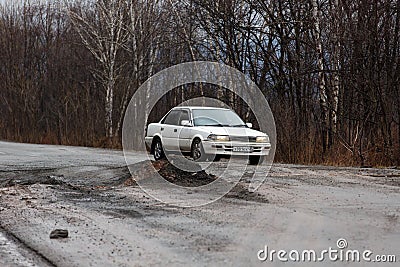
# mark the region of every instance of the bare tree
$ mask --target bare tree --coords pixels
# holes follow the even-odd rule
[[[319,0],[312,0],[313,11],[314,25],[315,29],[314,31],[316,51],[317,53],[317,67],[319,82],[318,80],[319,86],[319,95],[321,110],[322,137],[323,152],[330,146],[330,135],[328,127],[329,123],[328,102],[328,96],[326,91],[326,87],[324,61],[324,56],[321,36],[320,13]]]
[[[332,49],[332,59],[333,63],[332,80],[332,100],[331,117],[330,119],[332,124],[331,128],[333,133],[337,135],[338,121],[339,93],[340,93],[340,69],[341,39],[340,32],[341,18],[343,14],[341,5],[339,5],[339,0],[331,0],[330,4],[331,8],[330,13],[332,18],[331,23],[331,28],[332,36],[331,34],[333,48]]]
[[[162,29],[164,21],[164,5],[162,1],[154,0],[146,0],[144,1],[131,1],[128,5],[128,15],[127,26],[128,38],[125,47],[129,61],[129,72],[127,75],[130,81],[124,93],[120,108],[120,115],[116,132],[120,131],[127,106],[129,98],[135,91],[147,78],[152,76],[157,65],[157,58],[160,52]],[[140,99],[141,103],[136,103],[137,110],[136,115],[140,114],[141,118],[135,118],[135,120],[144,119],[148,119],[149,105],[147,100],[151,92],[148,88],[146,95]],[[142,135],[137,134],[132,137],[136,138],[135,145],[143,141]],[[139,132],[141,129],[134,129]]]
[[[126,42],[127,38],[127,34],[125,27],[126,1],[122,0],[99,0],[94,3],[93,13],[86,11],[83,5],[69,7],[68,13],[76,30],[79,34],[84,44],[99,63],[99,68],[95,70],[95,73],[102,83],[106,93],[105,102],[105,120],[106,136],[111,140],[114,134],[113,121],[113,102],[115,86],[121,70],[122,65],[116,60],[119,52]]]

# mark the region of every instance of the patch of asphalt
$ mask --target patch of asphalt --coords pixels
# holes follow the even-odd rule
[[[194,266],[204,266],[204,262],[212,260],[209,249],[203,251],[202,246],[217,247],[222,249],[224,244],[230,244],[230,240],[211,224],[206,226],[210,218],[204,218],[202,222],[195,216],[187,218],[181,214],[184,209],[170,207],[145,196],[138,187],[125,187],[115,188],[116,192],[111,192],[107,190],[93,196],[79,199],[80,194],[72,194],[70,199],[64,197],[65,192],[61,190],[53,190],[59,186],[37,185],[25,186],[36,199],[32,205],[25,205],[18,195],[4,189],[4,203],[10,204],[1,215],[7,223],[6,228],[10,231],[15,232],[26,239],[28,244],[34,245],[52,260],[59,263],[65,258],[65,263],[58,266],[85,266],[89,263],[99,266],[114,262],[120,266],[132,266],[132,262],[139,263],[144,262],[148,265],[159,265],[163,263],[174,266],[185,266],[184,262],[192,262]],[[48,232],[52,227],[67,227],[71,233],[71,237],[64,242],[49,241]],[[17,224],[12,223],[15,216],[22,220]],[[193,253],[185,254],[188,248],[193,249]],[[202,227],[191,229],[196,224]],[[153,257],[156,250],[158,257]]]
[[[303,166],[295,165],[275,164],[272,168],[268,179],[276,180],[286,181],[287,184],[294,185],[303,184],[340,187],[348,185],[353,186],[372,186],[376,187],[389,186],[394,187],[393,190],[398,190],[395,188],[400,186],[400,170],[394,169],[364,168],[337,167],[325,166]]]
[[[11,266],[26,267],[52,267],[56,265],[50,261],[43,255],[38,251],[31,247],[27,246],[23,241],[4,229],[0,226],[0,266],[5,267]]]
[[[118,185],[126,181],[131,176],[127,167],[107,167],[87,166],[83,166],[80,168],[67,168],[63,167],[58,169],[56,168],[40,170],[10,172],[10,174],[4,171],[0,176],[0,187],[19,185],[46,184],[49,185],[66,185],[72,187],[103,187]]]
[[[30,172],[28,170],[9,173],[4,172],[0,179],[0,187],[21,186],[26,186],[35,184],[39,184],[57,186],[59,190],[66,192],[68,189],[73,190],[75,198],[81,198],[98,197],[108,190],[112,191],[115,187],[122,186],[136,186],[135,179],[151,179],[157,172],[167,180],[180,186],[193,187],[201,186],[215,181],[217,177],[204,171],[192,172],[183,171],[166,161],[157,162],[143,161],[130,166],[134,171],[132,176],[127,167],[83,166],[79,167],[36,169]],[[225,197],[238,199],[246,201],[251,201],[263,203],[268,203],[268,199],[257,193],[249,192],[246,182],[241,182],[236,185]],[[199,170],[202,167],[198,166]]]

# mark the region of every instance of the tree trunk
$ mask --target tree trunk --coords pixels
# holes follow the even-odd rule
[[[323,152],[325,153],[329,145],[329,136],[328,127],[329,123],[328,110],[328,100],[327,96],[325,79],[324,70],[324,66],[322,45],[320,24],[319,9],[317,0],[312,0],[313,8],[313,12],[315,32],[317,59],[317,66],[319,82],[319,94],[321,113],[322,132],[321,141],[322,139]]]
[[[105,112],[105,122],[106,136],[109,140],[110,142],[113,137],[113,117],[112,119],[113,111],[113,86],[111,82],[110,82],[106,90]]]
[[[334,40],[333,57],[333,83],[332,102],[333,100],[332,107],[332,131],[335,135],[337,133],[338,123],[337,113],[338,113],[340,85],[340,75],[339,71],[340,67],[340,53],[341,43],[339,37],[339,24],[340,26],[339,20],[341,12],[339,12],[339,0],[334,0],[334,4],[332,14],[334,17],[333,24],[334,30],[334,37],[333,35]]]

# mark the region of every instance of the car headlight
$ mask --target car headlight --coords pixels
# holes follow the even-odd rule
[[[209,140],[216,141],[230,141],[230,139],[228,135],[218,135],[212,134],[210,135],[209,135],[207,139]]]
[[[269,137],[267,136],[258,136],[260,137],[256,137],[256,142],[259,143],[268,143],[269,141]]]

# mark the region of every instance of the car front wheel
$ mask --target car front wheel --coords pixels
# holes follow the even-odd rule
[[[165,154],[163,148],[162,143],[160,139],[156,139],[154,144],[154,158],[156,161],[164,158],[165,156]]]
[[[252,165],[257,165],[262,163],[264,159],[264,156],[250,156],[249,159],[249,164]]]
[[[206,154],[205,154],[203,146],[201,140],[197,139],[196,138],[193,142],[191,150],[191,155],[194,161],[205,161],[207,158]]]

